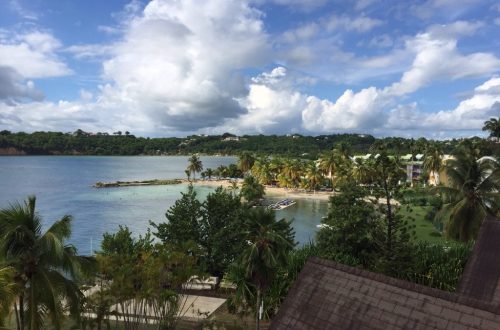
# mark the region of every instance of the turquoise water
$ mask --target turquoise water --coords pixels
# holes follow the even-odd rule
[[[37,209],[43,218],[47,226],[64,215],[69,214],[73,216],[73,232],[71,241],[83,255],[89,253],[92,239],[93,248],[97,249],[103,233],[116,231],[119,225],[127,225],[136,235],[146,232],[150,220],[157,222],[165,220],[164,213],[182,194],[187,189],[186,185],[131,187],[101,189],[91,188],[96,181],[139,180],[162,178],[183,178],[188,157],[172,156],[95,157],[91,156],[30,156],[14,157],[0,157],[0,208],[6,207],[10,202],[21,201],[29,195],[37,195]],[[277,216],[291,220],[296,232],[296,239],[301,245],[314,238],[316,226],[327,211],[327,202],[297,198],[297,205],[277,212]],[[220,165],[229,165],[237,160],[233,157],[201,157],[204,167],[215,168]],[[215,187],[199,185],[195,187],[200,197],[204,198]]]

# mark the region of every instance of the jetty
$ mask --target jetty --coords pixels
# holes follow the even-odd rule
[[[93,187],[98,188],[107,188],[118,187],[137,186],[141,186],[164,185],[171,185],[180,184],[184,182],[179,179],[175,179],[163,180],[155,179],[153,180],[131,181],[126,181],[104,182],[98,182],[93,185]]]

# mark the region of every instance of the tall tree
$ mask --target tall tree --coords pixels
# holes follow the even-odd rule
[[[244,234],[248,245],[242,254],[238,262],[247,282],[255,289],[255,302],[254,309],[256,313],[257,329],[259,328],[259,307],[263,296],[276,275],[279,268],[286,263],[288,253],[294,248],[294,233],[289,222],[283,219],[276,220],[274,211],[259,208],[254,208],[245,213],[247,230]]]
[[[188,171],[193,174],[194,181],[196,181],[196,173],[200,172],[203,170],[203,166],[201,161],[197,155],[192,155],[189,159],[189,164],[187,168]]]
[[[67,304],[71,316],[78,320],[80,303],[82,295],[77,282],[81,275],[92,266],[92,259],[79,256],[75,247],[65,243],[71,235],[71,216],[67,215],[52,224],[46,232],[42,233],[42,219],[35,210],[36,202],[35,196],[31,196],[23,204],[15,203],[4,209],[0,210],[0,252],[8,262],[9,266],[14,269],[15,277],[18,287],[17,312],[18,328],[39,329],[43,327],[47,315],[56,329],[61,329],[64,316],[63,311]]]
[[[386,274],[396,276],[399,270],[404,268],[407,263],[410,262],[409,245],[412,239],[411,227],[405,219],[395,212],[395,204],[393,199],[399,192],[399,182],[405,177],[406,173],[402,170],[397,158],[388,157],[386,147],[382,147],[379,151],[379,155],[373,162],[374,183],[375,185],[374,194],[378,199],[377,204],[379,208],[379,212],[383,215],[381,224],[383,229],[377,232],[375,240],[378,242],[381,253],[381,258],[379,258],[377,268]]]
[[[244,197],[247,202],[251,204],[255,204],[265,195],[265,191],[263,186],[256,179],[256,178],[250,175],[247,175],[244,180],[242,186],[240,193],[242,197]]]
[[[199,223],[202,217],[201,202],[197,199],[197,195],[192,185],[189,185],[187,193],[182,193],[182,197],[178,200],[175,203],[166,213],[167,222],[159,223],[149,222],[156,231],[154,235],[164,243],[171,244],[179,246],[188,241],[199,242],[200,238]]]
[[[310,162],[312,163],[309,163],[306,169],[306,174],[307,185],[310,190],[316,191],[317,186],[322,182],[324,177],[323,176],[320,170],[317,166],[315,162]]]
[[[434,143],[429,145],[426,149],[424,159],[423,165],[424,169],[430,172],[434,177],[436,186],[440,184],[440,176],[439,172],[442,168],[443,156],[443,152],[439,145]]]
[[[255,161],[255,156],[251,153],[246,151],[240,154],[237,165],[240,170],[244,173],[247,173],[252,167]]]
[[[200,245],[203,250],[203,255],[200,261],[205,267],[206,271],[215,276],[222,277],[226,272],[229,266],[241,253],[245,246],[243,234],[244,228],[241,218],[242,208],[240,197],[227,191],[220,187],[208,195],[202,206],[202,217],[200,223]]]
[[[439,214],[445,225],[445,233],[448,237],[462,241],[468,241],[475,238],[479,229],[481,223],[487,214],[496,215],[500,209],[500,166],[498,160],[492,157],[488,157],[480,158],[479,150],[472,145],[463,145],[454,152],[452,159],[448,160],[445,166],[445,171],[448,179],[446,187],[439,187],[435,190],[443,195],[445,204]]]
[[[489,120],[485,121],[484,125],[482,129],[484,131],[489,131],[490,135],[490,137],[500,138],[500,118],[490,118]]]

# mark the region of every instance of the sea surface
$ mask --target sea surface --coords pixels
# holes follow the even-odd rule
[[[103,233],[116,231],[119,225],[127,225],[135,235],[146,233],[150,220],[157,222],[165,221],[165,212],[187,189],[186,184],[161,186],[125,187],[96,189],[91,186],[97,182],[183,178],[189,157],[178,156],[1,156],[0,161],[0,208],[8,207],[9,203],[17,201],[21,202],[29,195],[37,195],[37,210],[44,220],[45,229],[65,214],[73,215],[72,236],[70,242],[76,246],[81,254],[87,254],[98,249]],[[296,233],[295,238],[301,245],[313,240],[317,227],[327,210],[327,202],[309,199],[296,199],[298,204],[277,212],[277,216],[291,220]],[[208,157],[201,157],[204,168],[213,168],[237,162],[235,157]],[[201,200],[216,187],[212,186],[197,185],[195,188]],[[273,195],[274,200],[280,199]]]

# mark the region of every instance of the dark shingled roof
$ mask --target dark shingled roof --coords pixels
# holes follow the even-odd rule
[[[471,258],[468,263],[458,293],[451,293],[416,284],[318,258],[312,258],[307,262],[271,324],[270,329],[453,329],[500,329],[500,308],[497,284],[500,274],[499,259],[494,257],[494,253],[499,253],[500,227],[498,220],[489,219],[484,222]]]
[[[483,223],[477,241],[475,248],[469,259],[460,282],[457,292],[464,295],[484,301],[500,304],[500,283],[499,279],[500,269],[500,222],[491,217]]]

